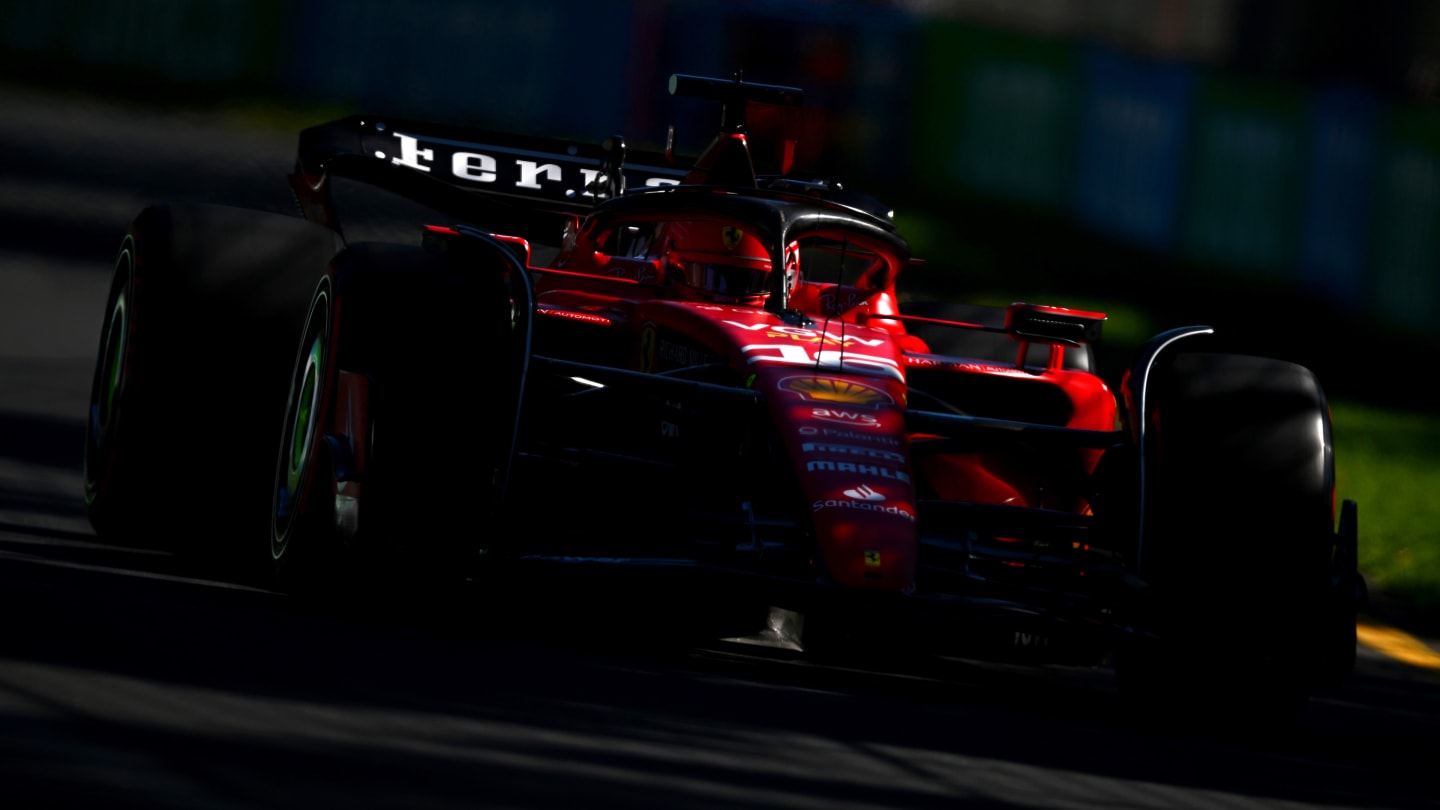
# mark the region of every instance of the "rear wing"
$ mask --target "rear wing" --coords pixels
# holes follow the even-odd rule
[[[395,193],[479,227],[542,242],[554,242],[566,219],[585,214],[596,205],[630,190],[670,185],[728,182],[755,187],[756,179],[747,132],[778,148],[775,163],[782,178],[792,166],[797,127],[793,114],[804,95],[798,88],[744,82],[738,74],[730,81],[678,74],[670,77],[670,94],[722,103],[720,133],[692,167],[675,165],[673,126],[663,153],[628,149],[621,135],[587,143],[392,118],[356,115],[303,130],[291,184],[304,217],[342,231],[332,194],[331,178],[347,178]]]
[[[620,135],[595,144],[420,122],[412,120],[356,115],[302,130],[292,186],[304,217],[340,231],[341,226],[332,196],[331,178],[346,178],[380,188],[485,228],[549,242],[558,239],[563,220],[586,212],[600,202],[632,188],[678,184],[688,170],[670,164],[665,154],[627,149]]]

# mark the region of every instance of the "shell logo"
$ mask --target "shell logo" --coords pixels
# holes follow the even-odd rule
[[[809,376],[805,377],[788,377],[780,381],[780,388],[799,394],[807,400],[853,405],[872,406],[894,403],[893,398],[882,389],[852,380]]]

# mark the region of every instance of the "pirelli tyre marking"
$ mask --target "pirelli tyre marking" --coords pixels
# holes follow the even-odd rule
[[[326,367],[329,336],[330,294],[329,289],[321,289],[316,295],[305,331],[304,353],[297,361],[281,440],[283,444],[277,462],[276,487],[273,510],[272,555],[277,560],[284,554],[292,534],[293,524],[304,508],[305,489],[318,447],[317,433],[320,428],[322,399],[327,376]]]
[[[99,432],[107,430],[113,417],[122,382],[125,357],[128,350],[129,322],[128,281],[118,294],[107,324],[104,349],[101,356],[102,368],[100,374],[103,390],[96,403],[97,411],[92,417]],[[121,262],[128,262],[128,251],[122,254]]]

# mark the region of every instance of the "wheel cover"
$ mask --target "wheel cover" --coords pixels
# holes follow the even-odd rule
[[[312,342],[306,360],[303,379],[299,393],[292,427],[289,433],[287,488],[292,493],[298,490],[311,452],[311,441],[315,427],[314,411],[318,402],[323,356],[321,337],[317,336]]]
[[[126,380],[125,367],[129,346],[131,313],[130,294],[133,262],[128,248],[121,251],[116,271],[118,289],[111,304],[101,338],[91,391],[84,470],[87,502],[93,500],[100,485],[100,477],[108,463],[107,457],[114,447],[109,434],[114,425]]]
[[[316,438],[322,419],[322,400],[326,378],[326,354],[328,338],[328,296],[322,292],[317,297],[306,332],[307,343],[296,365],[278,459],[272,521],[272,556],[279,560],[287,546],[293,524],[303,510],[304,491],[319,444]]]
[[[106,338],[106,350],[103,357],[104,365],[101,372],[104,389],[98,405],[98,422],[102,431],[110,425],[119,395],[125,354],[128,347],[128,297],[123,290],[112,311]]]

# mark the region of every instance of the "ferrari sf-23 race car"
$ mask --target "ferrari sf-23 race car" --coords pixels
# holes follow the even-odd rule
[[[798,88],[676,74],[670,93],[718,103],[720,131],[697,159],[629,149],[620,135],[589,144],[368,116],[349,117],[302,131],[292,184],[302,216],[196,204],[151,205],[136,217],[119,250],[95,367],[85,452],[85,495],[94,529],[104,538],[167,538],[261,555],[287,588],[400,572],[573,581],[611,571],[625,587],[696,593],[770,636],[815,654],[885,640],[939,653],[1114,666],[1124,695],[1296,709],[1315,688],[1344,680],[1355,660],[1357,506],[1337,500],[1327,398],[1310,370],[1283,360],[1213,351],[1208,326],[1167,330],[1146,344],[1115,389],[1094,370],[1104,314],[1023,302],[993,311],[932,302],[901,303],[896,281],[915,260],[883,205],[838,183],[793,176]],[[347,189],[361,214],[340,224]],[[378,220],[381,239],[356,235]]]

